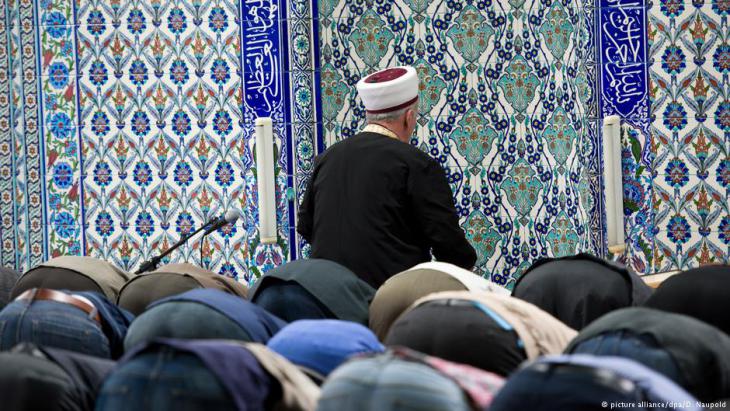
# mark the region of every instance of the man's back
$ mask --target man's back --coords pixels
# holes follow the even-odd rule
[[[312,258],[322,258],[337,262],[352,270],[376,289],[390,276],[422,262],[430,261],[430,248],[437,259],[471,269],[476,257],[475,253],[464,237],[453,204],[452,193],[438,164],[424,153],[405,143],[377,133],[364,132],[334,145],[317,159],[307,192],[300,208],[298,230],[312,245]]]

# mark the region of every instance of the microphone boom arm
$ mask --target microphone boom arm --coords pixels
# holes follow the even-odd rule
[[[205,224],[193,232],[181,237],[179,241],[159,255],[148,260],[141,264],[140,268],[134,274],[140,274],[156,269],[162,259],[184,244],[192,237],[209,226],[209,224]]]
[[[152,270],[154,270],[163,258],[188,241],[192,237],[202,231],[205,230],[203,237],[224,226],[235,222],[241,215],[239,211],[233,210],[229,210],[226,214],[214,219],[203,225],[193,232],[181,237],[179,241],[159,255],[148,260],[141,264],[140,268],[136,272],[135,274],[140,274]]]

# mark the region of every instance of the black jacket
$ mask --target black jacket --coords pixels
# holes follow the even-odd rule
[[[570,343],[564,352],[572,354],[579,344],[600,335],[615,331],[628,331],[634,334],[652,337],[657,343],[658,347],[667,351],[676,364],[684,381],[675,381],[701,401],[709,402],[730,397],[730,337],[715,327],[686,315],[670,313],[643,307],[633,307],[618,310],[605,315],[584,328]],[[635,359],[658,371],[660,365],[650,356],[646,357],[646,363],[642,355]]]
[[[356,276],[352,271],[341,265],[330,261],[318,259],[302,259],[289,262],[269,271],[259,279],[249,291],[250,300],[254,302],[259,292],[267,287],[271,279],[276,279],[287,282],[291,281],[298,284],[313,296],[329,310],[337,319],[355,322],[368,326],[369,305],[375,294],[376,290]]]
[[[470,269],[476,260],[476,253],[467,240],[459,224],[450,187],[439,164],[425,153],[410,145],[377,133],[365,132],[335,144],[316,159],[314,171],[299,210],[297,231],[312,245],[311,257],[335,261],[350,269],[376,289],[391,276],[417,264],[431,260],[431,252],[436,259]]]
[[[708,265],[682,272],[667,279],[660,285],[645,305],[647,307],[690,316],[714,326],[723,331],[730,336],[730,299],[727,292],[730,290],[730,265]]]
[[[55,348],[37,346],[31,343],[21,343],[9,351],[0,353],[0,398],[2,398],[2,409],[6,411],[37,410],[60,411],[82,411],[93,410],[97,395],[105,378],[111,373],[116,363],[113,361]]]
[[[633,271],[622,266],[585,253],[581,253],[573,256],[540,259],[527,269],[515,283],[512,295],[537,306],[546,311],[570,327],[579,331],[593,321],[607,313],[625,307],[642,305],[651,295],[652,289]]]

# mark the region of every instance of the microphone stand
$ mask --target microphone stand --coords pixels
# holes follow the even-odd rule
[[[141,274],[148,271],[154,270],[158,265],[162,259],[178,248],[185,243],[192,237],[201,231],[212,225],[209,223],[202,226],[193,232],[181,237],[179,241],[159,255],[148,260],[141,264],[140,268],[134,274]]]
[[[200,263],[207,271],[208,267],[208,264],[204,264],[203,259],[203,250],[205,243],[206,237],[210,234],[216,230],[206,230],[206,231],[201,238],[200,243],[199,249],[200,255]]]

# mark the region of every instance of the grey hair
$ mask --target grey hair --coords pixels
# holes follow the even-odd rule
[[[418,100],[412,104],[408,106],[398,110],[390,112],[374,114],[368,113],[366,111],[366,120],[369,122],[387,122],[396,120],[402,117],[409,110],[413,110],[418,111]]]

